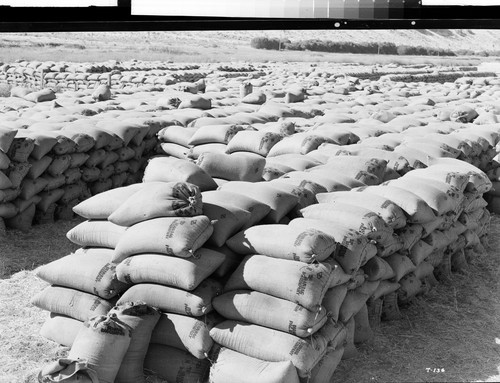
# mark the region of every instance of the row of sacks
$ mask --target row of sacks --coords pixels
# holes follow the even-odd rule
[[[156,151],[157,142],[156,133],[170,122],[145,116],[138,113],[115,113],[96,108],[96,112],[84,116],[65,102],[66,98],[62,98],[61,105],[55,108],[46,104],[41,104],[22,109],[13,114],[9,112],[2,116],[0,135],[0,188],[1,194],[0,217],[6,221],[8,227],[25,230],[29,228],[32,222],[49,222],[55,218],[73,218],[72,207],[88,197],[106,190],[141,181],[147,158],[151,157]],[[15,120],[14,114],[22,115]]]
[[[123,71],[174,71],[195,70],[201,67],[196,64],[179,64],[157,61],[140,62],[136,60],[120,62],[115,60],[107,60],[109,61],[98,63],[76,63],[61,61],[62,62],[47,61],[43,62],[37,61],[23,61],[11,63],[5,63],[0,66],[0,71],[7,74],[28,72],[29,74],[33,70],[40,72],[42,71],[54,73],[85,73],[89,75],[92,73],[100,74],[98,73],[109,72],[114,70]]]
[[[481,207],[480,194],[488,189],[487,179],[473,166],[463,173],[463,162],[447,162],[424,171],[446,179],[447,172],[442,168],[452,167],[458,175],[450,178],[459,185],[470,188],[469,205],[459,216],[465,223],[451,219],[445,222],[444,213],[448,213],[458,197],[448,198],[445,192],[424,186],[415,194],[390,185],[372,186],[359,191],[370,194],[370,199],[353,197],[356,203],[336,203],[325,202],[336,195],[342,199],[342,193],[316,194],[329,207],[304,203],[298,212],[299,196],[274,188],[277,182],[255,183],[227,182],[220,190],[203,192],[202,212],[209,221],[217,219],[210,234],[203,231],[202,237],[214,251],[228,255],[229,269],[219,279],[219,283],[225,282],[224,294],[219,297],[207,294],[215,309],[226,317],[229,322],[218,323],[210,331],[216,342],[234,349],[235,343],[243,347],[235,351],[271,362],[290,354],[298,357],[292,361],[301,376],[310,375],[323,354],[305,352],[310,349],[303,343],[296,353],[279,347],[280,356],[266,354],[267,350],[239,341],[231,335],[234,328],[241,339],[269,339],[271,328],[274,339],[286,338],[283,344],[294,345],[298,332],[302,335],[318,330],[317,340],[332,352],[331,356],[336,361],[341,353],[332,337],[335,333],[342,339],[342,326],[334,320],[339,319],[352,330],[348,339],[352,339],[354,320],[349,326],[349,320],[359,313],[359,334],[368,332],[366,322],[368,308],[363,305],[371,299],[370,309],[374,309],[381,303],[389,319],[397,307],[397,298],[406,301],[422,290],[422,282],[432,284],[433,263],[440,268],[446,254],[450,258],[464,248],[471,248],[476,238],[486,233],[487,215]],[[137,283],[127,289],[120,299],[130,294],[129,299],[144,299],[158,306],[156,291],[167,289],[170,282],[158,278],[174,279],[173,275],[158,266],[159,256],[164,262],[173,255],[189,257],[196,253],[194,243],[178,248],[172,246],[184,243],[179,238],[169,243],[180,224],[163,225],[145,205],[155,206],[149,190],[154,190],[154,183],[123,200],[119,193],[125,193],[125,187],[92,198],[107,198],[109,202],[100,204],[109,209],[106,214],[87,214],[87,218],[100,219],[105,221],[86,223],[69,235],[74,240],[76,232],[85,238],[93,238],[93,242],[78,241],[83,246],[108,246],[118,268],[129,266],[130,276],[123,281]],[[309,310],[283,311],[313,321],[300,328],[276,315],[269,308],[279,303],[284,307],[301,306]],[[293,219],[288,225],[276,225],[295,208],[295,215],[306,217]],[[327,291],[331,292],[328,310],[319,310]],[[181,301],[182,314],[192,315],[193,306]],[[299,252],[297,247],[304,243],[304,238],[317,240],[309,242],[309,250]],[[372,201],[370,209],[356,208],[362,199]],[[304,296],[311,280],[319,283],[310,293]],[[328,246],[316,246],[328,236],[333,239]],[[389,193],[376,209],[376,196]],[[197,315],[205,313],[209,304],[206,300]],[[145,269],[157,276],[144,280]],[[333,242],[342,250],[331,255]],[[321,274],[321,278],[308,278],[308,272]],[[315,320],[327,317],[333,320],[318,324]],[[161,176],[181,175],[185,173],[164,172]],[[120,214],[135,214],[135,218],[124,219]],[[114,242],[103,244],[103,238],[114,238]],[[222,368],[220,374],[230,374],[231,370]],[[297,285],[297,292],[286,288],[291,285]],[[283,243],[276,244],[276,237],[284,238]],[[459,244],[453,253],[449,245]],[[282,278],[283,283],[275,283],[275,278]],[[471,213],[470,223],[464,213]],[[129,228],[117,233],[117,227],[125,228]],[[173,310],[171,306],[164,306],[164,310]],[[318,236],[318,229],[327,234]],[[258,221],[268,225],[255,226]],[[252,301],[268,303],[255,305]],[[473,217],[477,225],[473,231]],[[475,215],[480,210],[484,216]],[[254,248],[246,248],[249,242]],[[129,192],[140,186],[134,185]],[[305,228],[316,229],[309,232]]]
[[[266,106],[253,113],[244,113],[246,121],[225,117],[221,120],[213,118],[197,118],[185,128],[177,126],[169,126],[158,133],[164,154],[178,158],[188,158],[203,163],[231,161],[242,170],[236,173],[237,180],[250,181],[259,180],[263,156],[266,160],[263,179],[276,178],[293,170],[282,163],[275,164],[274,157],[294,154],[307,156],[324,164],[333,154],[352,154],[372,156],[385,159],[391,163],[393,169],[400,173],[413,169],[427,166],[430,160],[443,157],[457,158],[473,164],[486,172],[498,166],[498,162],[492,161],[496,154],[498,135],[495,125],[490,124],[471,127],[459,122],[435,123],[424,126],[422,122],[412,118],[405,117],[383,124],[371,123],[379,120],[364,121],[364,126],[350,122],[346,123],[318,123],[306,131],[298,131],[293,118],[281,117],[279,121],[251,122],[247,118],[256,118],[273,108],[275,115],[280,116],[279,111],[290,110],[287,106]],[[473,110],[464,106],[450,113],[456,113],[457,117],[478,114]],[[209,125],[214,123],[223,122],[219,125]],[[432,139],[426,142],[428,134]],[[230,158],[227,154],[236,154]]]
[[[59,73],[53,72],[45,73],[0,75],[0,81],[15,85],[16,88],[24,88],[28,85],[39,88],[80,89],[92,89],[101,84],[108,84],[114,89],[118,89],[126,87],[131,87],[137,90],[137,87],[143,85],[162,87],[179,83],[186,82],[192,83],[206,79],[207,73],[196,71],[171,72],[164,74],[159,73],[155,74],[146,72],[138,73],[123,73],[116,71],[107,73],[99,74],[74,73],[64,72]],[[47,93],[43,100],[41,98],[38,102],[49,100],[48,95],[53,99],[56,97],[54,92],[49,92],[45,90]],[[24,95],[18,92],[11,92],[11,96],[24,98]],[[35,96],[30,96],[27,100],[32,100]]]
[[[497,154],[497,147],[499,140],[499,126],[495,124],[472,126],[461,123],[447,122],[442,123],[410,128],[398,133],[391,133],[365,139],[348,147],[338,147],[331,145],[324,145],[319,149],[324,151],[326,157],[333,154],[364,154],[368,149],[372,150],[376,149],[379,156],[391,156],[395,154],[405,158],[414,167],[425,167],[434,159],[446,157],[458,159],[471,164],[485,172],[489,172],[499,166],[498,162],[494,160]]]

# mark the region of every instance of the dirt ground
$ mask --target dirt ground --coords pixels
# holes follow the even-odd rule
[[[332,382],[447,382],[500,381],[500,266],[500,217],[494,215],[492,219],[489,245],[486,253],[476,255],[466,274],[453,274],[451,282],[438,285],[426,296],[417,298],[407,307],[401,309],[402,319],[382,323],[371,342],[359,347],[359,356],[342,362],[335,373]],[[29,234],[10,231],[0,243],[0,305],[3,309],[0,313],[0,383],[36,382],[33,377],[37,370],[49,362],[64,355],[68,350],[40,337],[38,333],[48,314],[30,304],[30,298],[47,285],[35,277],[33,270],[39,265],[68,254],[76,248],[65,238],[65,233],[80,221],[76,220],[35,226]]]

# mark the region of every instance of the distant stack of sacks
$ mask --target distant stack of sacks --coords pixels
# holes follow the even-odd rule
[[[225,254],[202,247],[213,232],[212,222],[202,212],[201,194],[198,187],[187,183],[150,182],[114,189],[88,199],[75,207],[75,212],[88,219],[68,232],[68,238],[83,248],[74,253],[39,268],[35,274],[52,285],[33,298],[32,303],[52,313],[40,331],[42,335],[63,345],[71,346],[84,322],[96,315],[106,315],[114,305],[125,305],[131,302],[143,302],[162,311],[152,334],[148,352],[144,360],[144,369],[171,381],[183,375],[186,382],[198,382],[208,373],[209,363],[206,358],[213,344],[208,331],[220,319],[212,313],[212,299],[222,291],[222,285],[215,279],[209,278],[225,261]]]
[[[87,119],[71,122],[62,117],[58,123],[54,118],[41,122],[33,123],[26,129],[15,129],[15,122],[5,124],[0,133],[2,145],[0,155],[2,200],[0,217],[6,220],[7,227],[28,230],[33,222],[38,223],[51,222],[55,219],[69,219],[73,217],[72,207],[82,200],[105,190],[140,181],[147,159],[155,148],[157,141],[155,134],[161,127],[143,119],[141,122],[108,120],[94,121]]]

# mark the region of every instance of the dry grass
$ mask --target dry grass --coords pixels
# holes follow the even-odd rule
[[[8,231],[0,242],[0,305],[2,309],[0,315],[0,369],[0,383],[35,382],[31,379],[25,379],[27,372],[34,371],[50,361],[62,356],[66,350],[40,337],[38,334],[47,314],[29,304],[31,297],[48,284],[35,277],[33,271],[36,267],[68,254],[77,248],[65,238],[65,233],[81,221],[76,219],[72,221],[62,221],[55,224],[47,224],[36,226],[28,233],[16,231]]]
[[[491,238],[487,253],[479,254],[471,264],[467,275],[454,274],[451,283],[439,285],[426,296],[415,300],[412,305],[402,310],[403,320],[383,322],[372,343],[361,346],[359,358],[342,362],[335,374],[333,381],[349,383],[360,382],[445,382],[500,381],[500,346],[496,343],[500,335],[500,303],[497,298],[500,294],[499,276],[500,254],[500,217],[493,216],[491,228]],[[34,227],[30,233],[9,232],[0,245],[0,251],[2,255],[0,287],[0,305],[3,309],[0,315],[0,366],[2,366],[1,383],[35,382],[34,375],[38,369],[54,359],[65,355],[67,350],[37,335],[48,313],[30,305],[29,299],[47,284],[35,278],[33,271],[35,267],[65,255],[76,248],[65,239],[65,233],[79,221],[72,221]],[[433,369],[444,368],[445,372],[427,372],[427,368]]]

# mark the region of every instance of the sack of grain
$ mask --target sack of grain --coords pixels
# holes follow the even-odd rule
[[[346,284],[342,284],[328,289],[322,302],[322,304],[325,309],[327,316],[337,322],[341,306],[346,296],[348,290],[347,289]]]
[[[422,238],[424,230],[423,226],[418,224],[410,224],[405,227],[401,229],[399,229],[396,233],[399,238],[403,244],[403,249],[409,250]]]
[[[116,189],[113,189],[103,193],[101,193],[83,201],[74,208],[75,213],[87,219],[106,219],[132,195],[147,185],[139,183]]]
[[[162,311],[198,317],[208,313],[212,310],[212,299],[222,292],[222,285],[218,282],[209,278],[201,282],[197,288],[188,293],[184,290],[158,284],[142,283],[131,286],[120,298],[116,303],[119,304],[126,302],[144,302],[150,306],[159,308]]]
[[[102,101],[106,101],[111,99],[111,90],[109,85],[105,84],[100,84],[94,91],[91,96],[95,100],[100,102]]]
[[[395,274],[393,278],[394,282],[397,282],[406,275],[415,270],[416,266],[412,262],[410,258],[405,255],[398,253],[394,253],[384,258],[384,261],[388,263]]]
[[[188,98],[184,98],[184,100],[179,104],[178,109],[192,109],[190,108],[197,109],[205,110],[213,108],[212,107],[212,103],[210,98],[202,97],[204,96],[195,95]]]
[[[445,169],[448,171],[454,171],[458,173],[465,174],[469,176],[469,183],[467,186],[466,191],[475,191],[479,193],[485,193],[489,191],[492,186],[491,182],[488,178],[485,173],[480,170],[476,167],[463,161],[458,160],[454,159],[444,158],[433,160],[430,165],[433,169]]]
[[[369,241],[366,237],[343,225],[332,221],[319,220],[315,219],[298,218],[291,221],[289,225],[293,227],[308,228],[314,228],[321,231],[334,238],[339,245],[338,250],[334,255],[335,260],[339,263],[347,274],[352,274],[357,270],[371,258],[377,254],[377,247]]]
[[[312,335],[324,325],[327,319],[325,308],[320,307],[318,311],[314,312],[292,302],[255,291],[245,290],[235,290],[223,294],[215,298],[213,302],[214,309],[225,318],[234,320],[247,322],[289,333],[303,338]]]
[[[318,148],[322,144],[329,141],[329,139],[325,137],[307,132],[300,133],[296,133],[291,136],[286,137],[278,143],[272,147],[268,154],[268,157],[273,157],[288,154],[302,154],[304,155]]]
[[[26,232],[31,228],[36,211],[36,207],[34,203],[32,204],[16,215],[10,218],[5,219],[5,225],[10,228]]]
[[[101,248],[89,248],[87,249],[80,249],[71,254],[51,262],[38,268],[35,273],[39,278],[51,284],[76,289],[85,292],[97,295],[104,299],[110,299],[126,290],[128,285],[119,281],[116,277],[115,265],[110,263],[114,250]]]
[[[107,147],[111,142],[113,138],[112,133],[103,128],[91,126],[85,126],[84,130],[80,127],[76,126],[66,125],[63,129],[64,134],[69,134],[69,132],[73,132],[73,136],[83,132],[94,140],[94,144],[93,149],[95,150]]]
[[[259,222],[270,212],[271,208],[270,206],[246,195],[238,193],[222,190],[218,190],[214,191],[207,191],[202,193],[202,199],[204,203],[223,206],[226,205],[231,205],[251,213],[251,215],[242,229],[244,229],[253,226]]]
[[[83,328],[84,324],[82,321],[63,315],[51,313],[44,322],[40,330],[40,335],[61,345],[67,347],[71,347],[79,331]]]
[[[442,215],[455,210],[458,206],[463,198],[458,189],[450,185],[442,183],[447,192],[444,191],[436,185],[440,181],[436,181],[431,184],[425,183],[426,179],[425,177],[420,178],[414,177],[403,177],[399,179],[388,181],[387,185],[403,189],[414,193],[427,203],[427,205],[436,211],[437,215]]]
[[[126,227],[115,225],[115,224],[106,220],[88,220],[90,221],[85,221],[79,224],[66,233],[66,237],[72,242],[84,247],[86,246],[93,247],[107,247],[114,249],[121,237],[125,233]]]
[[[360,292],[355,289],[353,290],[348,290],[348,291],[343,301],[339,311],[339,320],[345,324],[359,312],[366,303],[369,298],[369,295]]]
[[[318,185],[327,192],[340,191],[347,191],[351,189],[350,185],[354,185],[353,187],[365,186],[365,184],[350,177],[344,177],[344,179],[337,177],[337,174],[333,174],[325,171],[319,172],[293,171],[282,176],[282,177],[278,179],[284,182],[289,182],[295,185],[299,185],[303,183],[308,183]]]
[[[102,120],[96,124],[96,128],[104,128],[108,131],[112,133],[117,135],[123,142],[123,146],[128,146],[132,139],[138,134],[141,129],[140,125],[132,123],[125,121]]]
[[[81,321],[85,321],[97,315],[106,315],[108,311],[113,307],[112,303],[95,295],[76,290],[69,288],[57,286],[49,286],[40,292],[31,299],[31,304],[44,310],[54,313],[68,316]]]
[[[58,142],[58,139],[52,135],[46,134],[43,132],[36,132],[28,133],[27,136],[34,140],[34,147],[30,155],[34,160],[40,160],[44,156],[48,154]]]
[[[116,273],[118,280],[128,284],[149,283],[153,283],[180,288],[189,291],[193,290],[204,280],[208,277],[224,262],[225,254],[216,251],[204,248],[196,250],[193,257],[187,259],[183,258],[167,256],[160,254],[140,254],[129,257],[116,266]]]
[[[252,254],[264,254],[271,257],[293,260],[308,263],[316,261],[323,261],[335,252],[336,246],[335,240],[324,233],[313,229],[307,229],[293,228],[287,225],[271,224],[266,225],[257,225],[240,232],[227,240],[227,246],[237,253],[245,255]],[[276,244],[276,238],[280,238],[280,242]]]
[[[240,131],[228,142],[227,153],[229,154],[240,151],[251,152],[258,154],[264,157],[266,157],[273,146],[277,144],[283,137],[281,135],[269,132],[249,131]]]
[[[327,338],[320,331],[307,338],[300,338],[287,333],[243,322],[228,320],[217,325],[210,330],[210,334],[216,343],[248,356],[271,362],[291,361],[298,371],[299,376],[303,377],[307,376],[312,369],[325,353],[328,342]]]
[[[8,178],[6,174],[2,172],[0,172],[0,190],[5,189],[12,188],[12,181]]]
[[[183,315],[168,313],[163,313],[153,331],[151,337],[151,343],[155,344],[159,344],[176,348],[180,350],[186,351],[198,359],[205,359],[213,345],[213,341],[209,334],[209,330],[214,324],[210,322],[212,313],[200,318],[196,318]]]
[[[363,270],[367,276],[367,280],[369,281],[384,280],[392,278],[396,276],[396,275],[389,263],[379,256],[376,256],[371,259],[363,266]]]
[[[225,347],[217,346],[212,352],[212,359],[213,363],[210,369],[210,382],[215,383],[227,383],[231,382],[252,383],[256,382],[263,383],[299,383],[296,369],[290,361],[269,362],[237,352]]]
[[[221,178],[232,181],[241,181],[256,182],[262,180],[262,176],[265,164],[265,159],[260,155],[249,153],[239,153],[239,152],[228,155],[229,154],[209,153],[207,152],[200,155],[196,162],[197,165],[211,176],[217,178]]]
[[[55,99],[56,99],[56,97],[55,92],[51,89],[48,88],[37,91],[31,92],[24,96],[25,100],[37,103],[42,102],[51,101]]]
[[[355,191],[361,192],[365,192],[369,194],[375,194],[384,197],[398,205],[409,217],[408,222],[411,223],[425,223],[430,222],[436,219],[436,215],[426,202],[415,194],[407,190],[393,187],[389,185],[385,185],[381,186],[369,186],[355,189]]]
[[[369,239],[374,240],[382,244],[386,243],[392,236],[393,230],[374,212],[358,205],[334,201],[329,203],[323,203],[309,206],[301,210],[303,217],[309,219],[313,219],[329,221],[342,222],[343,225],[364,235]]]
[[[199,216],[195,217],[165,217],[152,219],[138,223],[128,228],[124,236],[122,236],[116,246],[113,261],[115,263],[119,263],[131,255],[143,253],[153,252],[187,258],[191,257],[195,251],[203,245],[213,233],[213,227],[208,217],[204,216]]]
[[[133,194],[120,205],[108,218],[109,221],[121,226],[130,226],[143,221],[155,218],[173,216],[184,217],[200,215],[202,212],[202,203],[200,190],[197,186],[183,182],[151,182],[145,187]]]
[[[244,226],[247,225],[251,217],[251,213],[247,211],[234,206],[222,203],[218,205],[204,202],[203,205],[203,214],[209,218],[212,223],[213,231],[206,243],[219,247],[223,246],[228,238],[229,238]]]
[[[408,301],[420,292],[422,288],[422,284],[421,280],[414,275],[414,273],[409,273],[397,282],[401,285],[397,292],[398,294],[398,299],[403,303]]]
[[[377,185],[381,183],[382,178],[378,177],[374,174],[364,170],[360,170],[354,167],[342,164],[333,166],[329,163],[314,167],[307,170],[307,172],[333,178],[341,182],[350,187],[355,187],[369,185]]]
[[[125,383],[138,383],[145,382],[143,370],[143,363],[147,352],[151,337],[152,332],[160,318],[160,314],[157,310],[142,303],[134,302],[129,302],[113,307],[107,315],[124,325],[129,329],[131,337],[129,346],[124,356],[116,377],[117,381]]]
[[[308,377],[310,383],[315,383],[330,382],[335,371],[342,359],[344,351],[344,346],[340,346],[336,348],[329,347],[324,355],[312,370],[309,379]]]
[[[352,316],[348,322],[347,320],[346,327],[346,341],[344,345],[344,352],[342,356],[342,360],[352,359],[358,356],[359,352],[354,344],[355,322]]]
[[[6,154],[10,159],[11,161],[22,162],[27,162],[28,158],[33,150],[35,145],[35,140],[31,138],[27,137],[16,137],[10,146],[9,150]]]
[[[156,181],[169,182],[187,182],[198,186],[201,191],[212,190],[217,189],[217,185],[213,179],[203,170],[198,166],[188,161],[169,157],[157,157],[150,160],[144,172],[143,182],[152,182]]]
[[[317,311],[326,292],[332,283],[333,273],[332,266],[324,263],[306,264],[302,262],[273,258],[262,255],[248,255],[242,262],[226,283],[224,290],[229,291],[244,289],[250,289],[294,302],[312,311]]]
[[[256,91],[258,92],[253,92],[249,94],[242,98],[241,102],[245,104],[248,104],[261,105],[265,103],[267,98],[265,94],[261,91]]]
[[[349,168],[353,168],[359,171],[363,171],[374,174],[378,179],[382,179],[387,165],[387,161],[383,159],[375,158],[364,156],[336,156],[330,158],[328,162],[324,165],[319,166],[319,168],[341,170],[339,171],[344,172],[344,168],[345,170],[349,170]]]
[[[173,347],[157,344],[150,344],[144,363],[145,370],[149,375],[158,376],[169,382],[196,383],[203,382],[209,371],[210,363],[206,360],[201,360],[194,357],[185,351],[179,350]]]
[[[187,142],[188,146],[195,146],[203,144],[213,143],[217,143],[228,144],[231,139],[235,136],[237,132],[245,130],[243,126],[231,124],[226,124],[222,125],[213,125],[203,126],[195,130],[194,132]],[[193,128],[185,128],[187,130]]]
[[[364,343],[369,341],[373,338],[374,334],[371,328],[368,315],[368,309],[366,303],[354,316],[355,327],[354,334],[354,344]]]
[[[228,192],[232,192],[249,196],[271,207],[269,214],[264,219],[265,222],[272,223],[277,223],[297,204],[298,200],[296,196],[273,187],[265,182],[254,183],[239,181],[232,182],[229,182],[221,186],[220,190]]]
[[[302,208],[318,203],[315,196],[315,192],[312,190],[315,186],[311,187],[310,183],[306,181],[301,184],[303,185],[294,185],[281,179],[277,179],[270,182],[269,181],[269,185],[278,189],[296,196],[299,199],[296,205],[288,214],[289,218],[294,218],[302,216],[300,212]]]
[[[192,137],[197,131],[200,128],[187,128],[175,125],[171,125],[162,129],[158,132],[157,136],[160,141],[161,142],[177,144],[186,148],[190,146],[189,142]]]
[[[467,123],[471,122],[476,118],[478,117],[478,113],[474,109],[469,106],[465,105],[462,105],[458,106],[451,112],[450,117],[451,120],[456,122]]]
[[[319,203],[341,202],[346,204],[359,206],[370,210],[378,214],[384,221],[389,226],[394,229],[399,229],[406,226],[406,218],[402,209],[393,202],[383,197],[374,195],[367,196],[362,193],[340,192],[326,193],[320,193],[316,195],[316,197]]]
[[[98,378],[98,382],[106,383],[110,383],[114,382],[125,355],[129,347],[131,339],[131,332],[127,325],[121,323],[112,317],[102,315],[93,318],[84,324],[84,328],[79,332],[68,355],[68,359],[78,361],[82,360],[87,362],[90,368],[94,370]]]
[[[318,165],[321,163],[319,162],[299,154],[291,154],[286,154],[278,156],[270,157],[266,157],[266,165],[274,166],[279,165],[285,165],[293,169],[293,170],[297,170],[302,171]]]
[[[17,129],[11,129],[2,127],[1,129],[0,127],[0,149],[4,154],[8,152],[12,143],[13,143],[15,137],[17,133]]]

